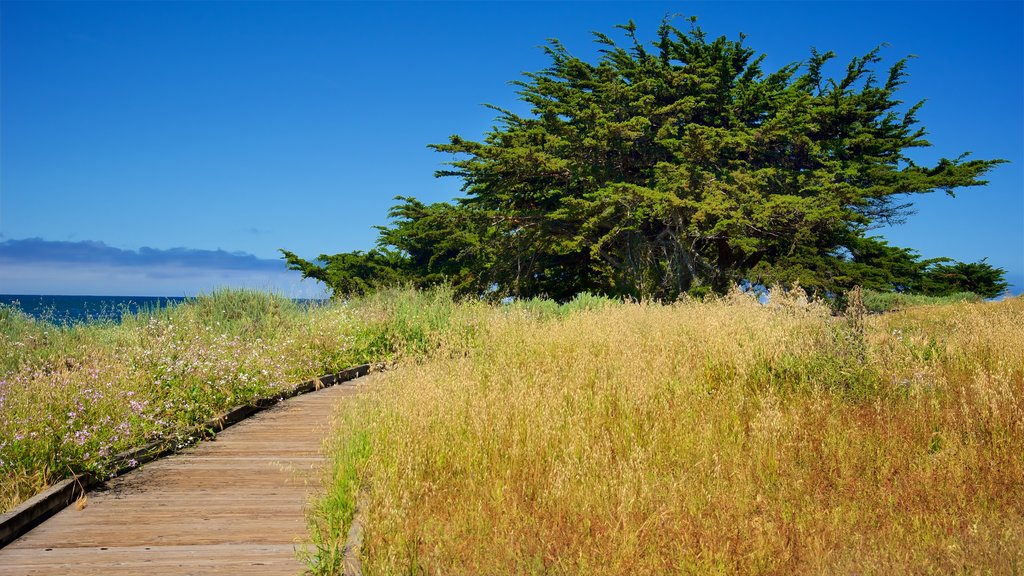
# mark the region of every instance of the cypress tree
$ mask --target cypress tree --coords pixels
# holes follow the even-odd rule
[[[908,58],[897,60],[879,79],[880,48],[851,60],[839,78],[825,78],[824,67],[836,55],[812,50],[808,59],[767,73],[761,68],[765,58],[739,40],[707,37],[693,18],[685,31],[664,20],[652,45],[639,41],[634,23],[620,25],[624,46],[602,33],[594,33],[602,54],[595,64],[573,56],[557,39],[544,48],[551,65],[516,82],[519,98],[531,106],[525,117],[497,107],[498,123],[479,143],[456,135],[432,148],[457,157],[436,175],[461,178],[466,197],[451,204],[425,206],[408,197],[392,211],[396,224],[381,230],[380,248],[400,253],[399,274],[374,276],[375,283],[401,277],[425,286],[449,277],[465,292],[568,298],[582,290],[639,298],[672,299],[688,291],[725,290],[734,282],[799,284],[820,292],[840,292],[859,282],[897,290],[925,286],[923,273],[932,266],[931,284],[957,276],[965,286],[968,270],[952,271],[918,259],[913,251],[890,247],[867,236],[873,227],[901,222],[910,212],[910,195],[984,185],[981,177],[1002,160],[970,160],[967,154],[921,166],[908,155],[912,149],[930,145],[916,117],[923,101],[905,108],[897,94],[907,77]],[[287,253],[289,264],[309,275],[319,268]],[[973,270],[975,279],[998,273],[986,286],[1001,282],[1000,269]]]

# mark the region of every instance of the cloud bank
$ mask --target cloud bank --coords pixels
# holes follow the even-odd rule
[[[318,298],[326,295],[323,285],[310,280],[302,281],[300,273],[288,270],[282,260],[262,259],[248,253],[182,248],[163,250],[146,247],[135,250],[125,250],[94,241],[69,242],[31,238],[27,239],[10,239],[0,242],[0,294],[49,294],[131,296],[192,296],[221,288],[252,288],[273,291],[292,298]]]

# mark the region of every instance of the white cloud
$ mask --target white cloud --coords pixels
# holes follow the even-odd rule
[[[120,250],[98,242],[57,242],[32,239],[0,241],[0,293],[19,294],[130,296],[193,296],[220,288],[249,288],[275,292],[289,298],[320,298],[328,296],[323,284],[312,280],[302,280],[300,272],[288,271],[283,261],[259,259],[251,255],[226,252],[184,249],[160,250],[145,248],[139,251]]]

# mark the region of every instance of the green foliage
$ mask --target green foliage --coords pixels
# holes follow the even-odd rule
[[[315,507],[310,517],[310,534],[315,551],[310,550],[305,559],[310,573],[316,575],[333,575],[342,573],[346,539],[356,511],[360,487],[360,470],[369,455],[369,438],[365,431],[355,431],[331,446],[333,456],[326,496],[315,503]]]
[[[594,64],[575,57],[556,39],[545,48],[551,65],[516,82],[520,99],[532,107],[527,117],[499,108],[498,125],[479,143],[456,135],[432,148],[457,157],[437,175],[461,178],[466,197],[451,204],[426,205],[405,196],[392,211],[393,225],[382,229],[377,252],[320,256],[321,265],[310,264],[285,251],[290,266],[346,295],[400,280],[423,286],[449,281],[459,293],[549,297],[565,302],[580,291],[668,301],[692,290],[724,292],[735,282],[798,284],[815,292],[841,292],[857,284],[900,291],[937,261],[918,261],[914,253],[865,236],[872,227],[901,222],[909,213],[908,195],[983,185],[982,176],[1002,160],[941,159],[933,166],[917,165],[907,151],[930,145],[915,117],[923,102],[906,108],[896,94],[906,78],[906,57],[892,64],[881,82],[874,68],[881,60],[879,48],[851,60],[839,78],[825,78],[824,67],[836,55],[813,50],[808,59],[768,73],[761,68],[764,58],[738,40],[710,39],[695,23],[685,32],[664,21],[652,46],[640,42],[632,23],[620,27],[628,41],[622,46],[605,34],[594,33],[604,55]],[[959,268],[928,277],[937,281],[956,278],[951,286],[997,287],[1001,277],[986,280],[989,271]]]
[[[440,348],[471,340],[473,329],[472,322],[462,322],[458,315],[466,310],[469,306],[458,307],[450,289],[442,286],[431,290],[421,291],[409,288],[397,288],[377,291],[353,302],[353,307],[363,319],[362,325],[358,327],[356,341],[358,346],[365,346],[364,355],[383,361],[391,361],[422,356]]]
[[[281,250],[290,269],[302,272],[305,277],[323,281],[339,297],[359,296],[377,289],[404,286],[427,288],[444,284],[451,285],[459,294],[481,293],[487,289],[486,280],[479,273],[479,268],[488,259],[480,233],[487,225],[474,213],[446,203],[424,204],[413,198],[398,196],[399,203],[388,212],[393,221],[392,227],[377,227],[380,232],[377,248],[368,252],[357,251],[332,255],[320,255],[316,262],[309,262],[286,250]]]
[[[275,333],[285,325],[288,317],[293,317],[301,312],[300,306],[283,296],[255,290],[242,289],[214,290],[209,294],[186,301],[172,315],[194,314],[196,321],[203,325],[216,327],[220,332],[236,336],[259,337],[266,337]],[[149,315],[142,314],[141,319],[146,320]]]
[[[44,333],[43,326],[15,305],[0,304],[0,373],[6,374],[18,369],[37,346],[44,342]]]
[[[872,237],[854,239],[847,248],[850,252],[850,257],[839,264],[836,282],[845,287],[857,285],[869,290],[903,293],[919,288],[926,269],[934,263],[946,261],[946,259],[920,260],[916,252],[910,249],[890,246],[882,238]]]
[[[541,319],[553,319],[562,318],[581,311],[594,311],[622,304],[622,301],[608,297],[582,292],[562,304],[547,298],[533,298],[513,301],[507,304],[507,308],[511,310],[522,311],[531,316]]]
[[[994,267],[982,260],[974,263],[955,262],[951,264],[938,264],[926,272],[922,292],[929,295],[938,296],[946,296],[964,292],[969,292],[985,298],[992,298],[1002,295],[1007,289],[1009,285],[1004,279],[1006,270]]]
[[[863,294],[863,302],[868,311],[874,313],[882,313],[896,311],[914,306],[931,305],[945,305],[960,302],[976,302],[981,300],[980,296],[972,292],[966,292],[952,293],[940,296],[891,292],[882,292],[871,290],[865,290]]]
[[[406,278],[419,289],[448,283],[458,293],[482,293],[487,287],[484,279],[480,277],[479,269],[488,259],[481,234],[488,224],[471,211],[462,210],[452,204],[440,203],[426,205],[413,198],[397,197],[402,203],[395,206],[388,212],[393,221],[392,227],[378,227],[381,234],[377,244],[383,248],[394,249],[408,257],[405,264]]]
[[[357,251],[332,255],[321,254],[316,261],[322,263],[309,262],[286,250],[281,250],[289,269],[301,272],[304,278],[312,278],[320,281],[330,287],[336,297],[358,296],[384,286],[397,285],[406,277],[402,270],[406,260],[402,255],[392,251],[372,250],[368,252]]]
[[[983,260],[975,263],[955,262],[947,258],[926,259],[922,260],[914,250],[890,246],[882,239],[875,237],[861,237],[848,244],[850,256],[839,263],[834,281],[836,288],[849,288],[858,285],[870,290],[900,294],[915,294],[925,296],[944,296],[962,293],[972,293],[983,298],[994,298],[1004,293],[1009,285],[1004,279],[1005,270],[992,266]]]

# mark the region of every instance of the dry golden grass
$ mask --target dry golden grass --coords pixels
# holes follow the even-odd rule
[[[445,351],[387,374],[384,385],[346,418],[337,435],[333,506],[349,506],[358,483],[369,486],[363,566],[366,574],[567,574],[1020,573],[1024,568],[1024,299],[915,309],[867,319],[863,328],[799,298],[776,298],[774,306],[762,306],[738,295],[712,303],[612,306],[544,320],[519,308],[485,310],[474,347]],[[321,509],[316,525],[344,522]],[[346,534],[342,524],[329,531],[336,537]]]

